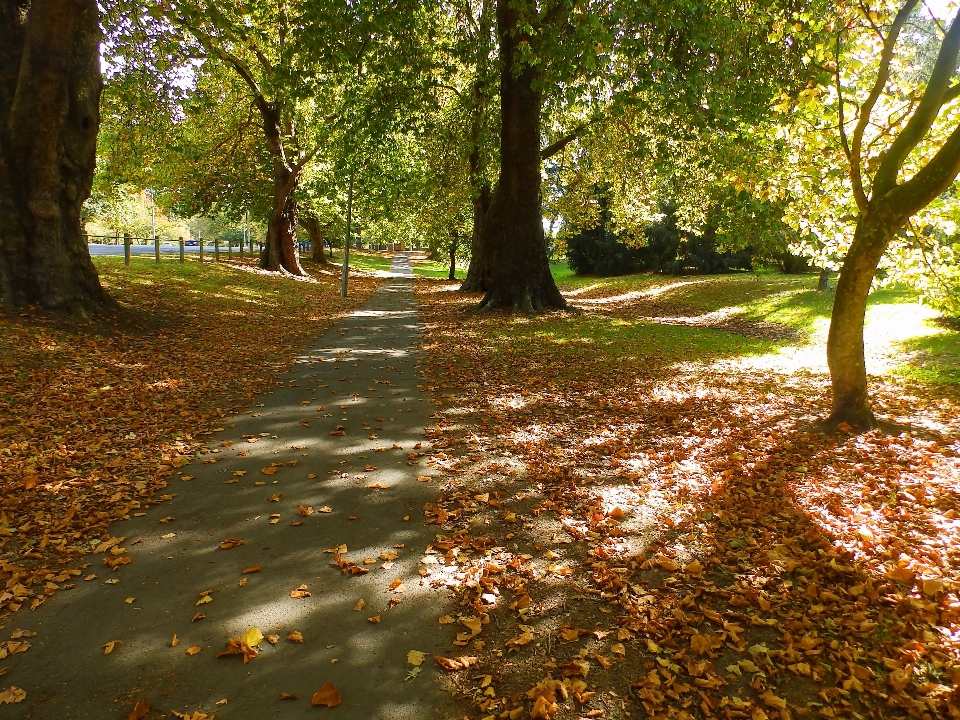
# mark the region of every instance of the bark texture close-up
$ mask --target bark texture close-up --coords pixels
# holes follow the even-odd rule
[[[0,297],[3,303],[14,306],[37,305],[82,316],[107,310],[114,303],[101,285],[81,227],[81,209],[91,190],[95,166],[101,87],[99,60],[100,31],[95,0],[22,0],[0,4],[0,221]]]

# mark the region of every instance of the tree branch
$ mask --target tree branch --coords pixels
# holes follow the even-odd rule
[[[861,212],[865,211],[868,204],[862,181],[861,158],[861,149],[864,133],[869,123],[874,106],[884,90],[889,76],[890,65],[898,37],[909,15],[920,0],[907,0],[896,16],[890,30],[884,41],[877,77],[873,87],[861,108],[858,122],[854,130],[851,144],[850,175],[855,199]],[[870,20],[868,11],[865,16]]]
[[[838,32],[836,53],[837,61],[835,71],[836,88],[838,96],[838,127],[841,144],[849,164],[851,160],[851,152],[845,127],[844,106],[844,102],[840,76],[840,66],[839,61],[841,49],[841,40],[840,35]]]
[[[581,125],[541,150],[540,155],[541,160],[545,160],[559,153],[571,142],[579,138],[592,126],[600,122],[601,118],[597,117]]]
[[[874,193],[884,194],[895,186],[903,162],[912,149],[923,139],[938,116],[949,84],[956,70],[957,60],[960,53],[960,12],[958,10],[943,41],[924,93],[907,124],[890,146],[884,155],[874,179]]]

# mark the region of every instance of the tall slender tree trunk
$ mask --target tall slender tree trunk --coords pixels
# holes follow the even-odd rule
[[[0,301],[15,306],[35,304],[84,316],[115,305],[101,285],[81,228],[82,205],[90,193],[95,165],[96,140],[99,128],[99,102],[102,85],[99,67],[100,34],[97,5],[93,0],[16,0],[0,5],[0,219]]]
[[[495,248],[494,243],[490,242],[490,229],[496,226],[496,219],[489,213],[495,191],[491,191],[489,185],[483,182],[479,187],[473,201],[473,223],[471,239],[471,249],[470,260],[466,277],[460,288],[464,292],[481,292],[486,293],[489,288],[494,263],[492,252]]]
[[[268,223],[267,236],[260,259],[260,267],[276,271],[284,271],[294,275],[301,276],[305,274],[299,260],[299,251],[296,240],[297,213],[293,195],[299,176],[291,171],[278,159],[274,160],[274,205]]]
[[[828,339],[827,353],[833,392],[832,412],[826,422],[831,425],[845,423],[856,429],[867,429],[877,425],[868,398],[864,346],[864,323],[867,300],[877,267],[891,239],[904,222],[904,218],[870,210],[858,220],[853,241],[843,262],[837,284]]]
[[[538,77],[536,67],[528,65],[519,66],[517,51],[520,45],[530,40],[519,27],[516,0],[497,0],[497,17],[501,64],[500,92],[501,104],[501,171],[496,193],[485,221],[494,224],[488,237],[494,244],[490,285],[479,307],[481,311],[502,308],[519,309],[529,313],[549,307],[566,308],[566,304],[551,275],[545,251],[540,188],[540,123],[541,97],[535,86]]]
[[[830,270],[824,267],[820,269],[817,287],[817,291],[822,292],[828,291],[829,289]]]

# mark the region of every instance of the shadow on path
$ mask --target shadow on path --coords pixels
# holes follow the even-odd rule
[[[10,658],[6,682],[28,691],[22,704],[0,706],[0,718],[85,719],[125,718],[137,700],[148,700],[154,709],[146,718],[170,717],[171,711],[216,713],[217,718],[298,718],[318,711],[309,704],[312,693],[330,681],[343,693],[338,718],[391,719],[448,717],[448,695],[437,688],[433,663],[425,660],[422,674],[408,681],[407,651],[439,652],[444,646],[436,619],[444,612],[418,574],[419,553],[432,538],[420,509],[432,497],[431,486],[416,479],[428,472],[417,455],[431,407],[419,388],[419,326],[408,257],[398,254],[391,277],[367,304],[308,348],[271,391],[246,413],[229,419],[210,442],[205,455],[184,468],[167,489],[177,497],[146,515],[112,527],[134,561],[110,573],[97,555],[74,591],[58,593],[34,613],[19,613],[7,624],[36,632],[28,652]],[[213,655],[252,626],[280,638],[276,645],[262,643],[260,656],[245,665],[238,655],[216,659]],[[354,576],[341,574],[327,549],[346,544],[346,556],[370,573]],[[246,544],[225,551],[218,544],[229,537],[242,538]],[[289,593],[304,584],[311,596],[294,600]],[[295,629],[303,633],[302,645],[285,639]],[[406,592],[394,593],[387,586],[401,578]],[[103,656],[103,643],[121,641],[109,656]],[[299,696],[299,701],[279,701],[281,692]],[[245,575],[241,572],[255,564],[263,571]],[[204,590],[213,600],[196,606]],[[395,551],[399,557],[391,561],[378,556]],[[315,510],[302,515],[297,505]],[[229,366],[229,347],[222,358]]]

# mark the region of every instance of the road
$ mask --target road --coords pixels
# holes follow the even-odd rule
[[[124,255],[124,245],[104,244],[98,244],[90,243],[88,245],[91,256]],[[152,243],[147,245],[131,245],[131,255],[154,255],[154,247]],[[163,255],[177,255],[180,251],[177,243],[161,243],[160,250]],[[199,246],[184,246],[184,253],[199,254]],[[215,247],[211,244],[205,244],[205,252],[213,255]],[[221,245],[220,251],[223,256],[227,255],[227,249],[225,245]],[[238,255],[239,251],[235,246],[234,252]]]

